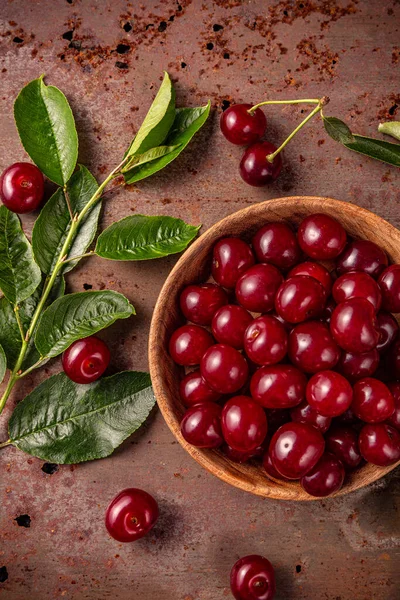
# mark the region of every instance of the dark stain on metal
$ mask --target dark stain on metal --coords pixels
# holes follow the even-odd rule
[[[31,522],[31,517],[27,514],[24,514],[17,516],[14,520],[17,522],[18,526],[26,528],[30,528]]]
[[[70,30],[63,33],[62,38],[67,40],[70,41],[72,40],[73,34],[74,33],[73,30]]]
[[[59,465],[54,463],[49,463],[47,462],[42,465],[41,469],[44,473],[48,475],[52,475],[58,471],[59,469]],[[93,286],[90,286],[90,288],[86,288],[84,289],[89,289]],[[83,287],[85,287],[85,283]]]
[[[1,566],[0,569],[0,583],[4,583],[8,578],[8,574],[7,567],[5,566]]]

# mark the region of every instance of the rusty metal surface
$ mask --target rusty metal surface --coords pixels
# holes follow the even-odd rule
[[[188,149],[164,171],[132,189],[118,192],[107,201],[102,225],[135,211],[151,214],[171,214],[206,227],[226,215],[255,201],[292,194],[328,195],[364,206],[400,226],[398,178],[397,170],[349,152],[327,138],[317,120],[286,150],[284,175],[271,187],[256,190],[245,185],[238,175],[239,148],[229,146],[218,133],[218,113],[231,101],[259,101],[269,96],[277,98],[331,96],[329,113],[343,118],[359,133],[374,135],[380,119],[400,116],[399,77],[399,0],[275,1],[145,0],[141,3],[118,0],[1,0],[0,169],[24,157],[12,120],[12,103],[19,90],[27,81],[45,72],[49,82],[62,88],[72,104],[80,137],[80,159],[100,178],[116,164],[137,128],[158,85],[163,68],[168,70],[176,83],[178,103],[199,104],[211,98],[215,110],[212,118]],[[265,501],[230,487],[203,471],[174,440],[159,414],[109,459],[44,473],[42,462],[9,448],[0,452],[0,567],[6,566],[9,578],[0,585],[0,597],[9,600],[91,599],[102,600],[216,600],[229,597],[228,574],[235,559],[250,552],[267,555],[277,568],[278,600],[395,600],[400,597],[399,540],[400,477],[398,472],[364,490],[343,498],[308,504]],[[67,277],[70,291],[108,288],[125,292],[136,307],[138,316],[103,333],[112,348],[112,369],[146,369],[146,347],[150,318],[159,290],[175,259],[133,265],[107,262],[91,258]],[[140,486],[157,496],[162,514],[157,528],[146,538],[132,545],[122,545],[108,538],[102,521],[108,500],[126,486]],[[268,110],[270,140],[282,140],[300,118],[299,108]],[[18,385],[6,412],[40,381],[61,368],[58,360]],[[29,234],[34,220],[28,215],[22,220]],[[6,417],[0,420],[1,439],[6,439]]]

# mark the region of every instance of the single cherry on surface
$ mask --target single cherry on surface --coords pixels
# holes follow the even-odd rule
[[[353,401],[351,407],[357,417],[367,423],[377,423],[385,421],[394,413],[395,407],[394,399],[390,390],[382,381],[371,377],[367,377],[357,381],[354,385],[353,390]]]
[[[311,407],[324,416],[329,417],[336,417],[343,413],[350,407],[353,397],[353,391],[351,386],[347,379],[337,372],[330,370],[315,373],[308,382],[306,390],[306,398]]]
[[[290,277],[279,287],[275,299],[275,308],[277,313],[286,321],[292,323],[299,323],[309,319],[315,318],[321,315],[325,306],[326,300],[326,293],[322,284],[315,278],[304,275]]]
[[[210,333],[205,329],[197,325],[188,324],[177,329],[171,336],[169,344],[169,352],[174,362],[180,365],[187,366],[198,365],[207,349],[212,345],[214,341]]]
[[[351,353],[359,354],[373,350],[379,342],[380,334],[377,320],[374,308],[370,302],[364,298],[352,298],[337,305],[333,312],[330,322],[330,329],[333,336],[338,345],[344,350]]]
[[[314,467],[324,452],[325,442],[321,433],[314,426],[304,423],[292,422],[284,425],[277,430],[273,436],[270,444],[269,451],[274,466],[280,474],[288,479],[299,479]]]
[[[336,367],[337,371],[340,373],[350,381],[354,382],[362,378],[372,376],[378,368],[380,357],[377,349],[370,350],[372,351],[359,354],[355,354],[343,351]]]
[[[326,450],[334,454],[342,463],[346,470],[347,469],[352,470],[358,467],[361,462],[362,458],[359,448],[358,441],[358,434],[356,430],[349,426],[341,425],[335,425],[330,429],[325,437],[326,443]]]
[[[278,148],[269,142],[265,141],[263,142],[257,142],[247,148],[241,160],[239,169],[242,179],[250,185],[257,187],[261,187],[275,181],[278,177],[282,168],[282,158],[280,153],[270,162],[267,157],[276,151]]]
[[[328,431],[332,421],[331,417],[324,416],[311,407],[305,399],[301,404],[291,409],[290,413],[292,421],[296,422],[309,424],[313,426],[322,433]]]
[[[275,575],[273,567],[267,559],[258,555],[249,555],[238,560],[232,568],[230,576],[230,582],[231,590],[235,600],[273,600],[276,590]]]
[[[223,436],[228,445],[240,452],[252,452],[263,443],[267,433],[267,418],[265,412],[262,407],[251,398],[247,396],[235,396],[226,402],[222,410],[222,428]]]
[[[252,104],[235,104],[226,109],[221,115],[220,120],[220,125],[221,131],[226,139],[231,143],[237,145],[249,145],[259,140],[264,135],[267,122],[264,112],[258,107],[252,114],[248,112],[252,108]]]
[[[18,162],[11,165],[4,170],[0,178],[0,198],[3,203],[10,211],[21,214],[30,212],[37,209],[43,200],[44,192],[44,180],[42,172],[33,164],[24,162]]]
[[[311,277],[317,280],[324,287],[327,297],[330,295],[332,287],[332,278],[328,270],[322,265],[316,262],[307,261],[297,265],[290,270],[288,277],[294,277],[292,276],[302,275]]]
[[[227,304],[219,309],[215,314],[212,321],[212,333],[218,342],[229,345],[238,350],[243,349],[244,345],[244,334],[247,328],[254,318],[241,306],[231,304]]]
[[[244,338],[244,349],[249,359],[258,365],[270,365],[278,363],[285,357],[287,351],[288,335],[285,328],[274,316],[264,315],[253,320],[246,330]]]
[[[332,293],[334,299],[337,304],[353,298],[365,298],[372,304],[376,313],[379,309],[382,301],[382,296],[380,288],[376,281],[371,276],[364,272],[352,272],[341,275],[334,283]]]
[[[400,433],[393,427],[385,423],[379,423],[375,424],[368,424],[363,427],[359,435],[359,446],[361,454],[366,461],[375,465],[385,467],[393,464],[400,460]]]
[[[240,305],[251,312],[264,313],[271,311],[274,307],[275,299],[277,292],[283,281],[283,277],[278,268],[272,265],[260,263],[253,266],[241,275],[236,284],[235,290],[236,298]]]
[[[378,281],[382,294],[383,299],[382,301],[382,305],[385,310],[396,313],[400,313],[400,264],[394,264],[387,267],[380,275]]]
[[[200,373],[200,369],[187,374],[180,382],[180,395],[183,401],[186,406],[191,406],[200,402],[208,401],[215,402],[219,400],[222,395],[212,390]]]
[[[345,475],[345,470],[343,465],[339,459],[333,454],[325,452],[315,466],[305,475],[301,478],[300,483],[304,490],[309,494],[315,497],[326,497],[340,490],[343,484]]]
[[[203,377],[212,389],[222,394],[231,394],[237,392],[247,381],[249,369],[247,361],[239,351],[225,344],[215,344],[208,349],[203,356],[200,367],[201,373]]]
[[[250,386],[251,396],[260,404],[266,408],[280,409],[289,408],[296,406],[305,398],[305,393],[307,382],[307,377],[298,369],[290,365],[275,364],[270,366],[264,366],[257,370],[251,379]]]
[[[98,379],[105,371],[110,361],[110,351],[104,341],[94,336],[91,336],[74,342],[64,352],[62,356],[62,365],[65,373],[72,381],[82,384],[88,384]]]
[[[254,265],[255,261],[252,250],[248,244],[239,238],[234,237],[224,238],[218,241],[213,250],[212,267],[212,275],[215,281],[221,286],[229,289],[233,289],[242,273]]]
[[[157,521],[159,514],[158,505],[156,501],[150,494],[143,490],[135,488],[127,488],[119,493],[111,502],[107,509],[105,519],[106,528],[111,536],[119,542],[133,542],[143,537],[150,531]]]
[[[338,362],[340,355],[340,351],[338,346],[334,340],[327,325],[317,321],[309,321],[295,326],[289,335],[288,350],[288,355],[291,362],[298,368],[307,373],[315,373],[322,370],[333,369]]]
[[[185,440],[191,445],[202,448],[216,448],[222,445],[223,441],[221,425],[221,407],[217,404],[213,402],[202,402],[190,407],[185,413],[181,423],[181,433]]]
[[[302,254],[295,234],[291,227],[287,224],[282,222],[273,222],[267,224],[257,231],[252,240],[252,245],[257,258],[259,262],[271,264],[285,271],[291,268],[300,261]]]
[[[214,315],[220,307],[228,303],[228,296],[224,289],[218,285],[210,283],[194,285],[187,286],[182,292],[180,296],[180,307],[187,320],[199,325],[210,325]]]
[[[313,258],[319,260],[323,260],[336,258],[343,250],[346,244],[347,236],[343,227],[337,220],[330,216],[322,213],[318,213],[307,216],[301,223],[297,233],[299,244],[304,253]]]
[[[355,271],[362,271],[368,274],[372,277],[376,279],[388,264],[388,258],[386,254],[378,245],[371,241],[367,240],[354,240],[348,244],[341,255],[337,258],[336,267],[339,274]]]
[[[393,397],[395,405],[395,409],[392,415],[387,419],[387,423],[395,428],[400,432],[400,385],[399,381],[394,383],[388,383],[388,387]]]
[[[378,325],[380,336],[378,344],[376,347],[377,351],[381,353],[385,353],[398,337],[399,327],[398,323],[392,314],[384,311],[380,311],[377,315]]]

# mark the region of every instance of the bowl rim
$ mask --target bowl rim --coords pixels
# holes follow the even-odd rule
[[[325,500],[326,499],[309,496],[300,486],[298,481],[290,482],[272,479],[273,487],[266,485],[261,489],[251,481],[251,473],[255,467],[244,464],[239,465],[231,461],[218,450],[201,449],[188,444],[181,434],[179,421],[169,408],[168,394],[165,388],[162,365],[159,354],[160,345],[157,327],[159,321],[163,319],[163,314],[171,298],[170,289],[183,264],[196,255],[198,247],[214,241],[214,235],[226,221],[234,219],[246,219],[247,215],[258,212],[264,208],[269,209],[273,214],[273,208],[285,204],[294,204],[299,202],[311,205],[317,201],[321,204],[321,213],[326,206],[352,214],[356,220],[376,220],[390,232],[390,238],[397,237],[400,245],[400,231],[383,218],[373,212],[354,204],[329,197],[315,196],[288,196],[263,201],[238,210],[220,219],[199,236],[181,256],[169,274],[163,285],[156,302],[151,321],[149,339],[149,360],[150,372],[154,393],[161,412],[169,428],[182,447],[206,470],[228,484],[253,494],[266,498],[301,501]],[[338,497],[362,488],[379,479],[400,465],[400,461],[387,467],[383,467],[367,464],[354,474],[347,474],[347,483],[337,492],[327,498]],[[220,463],[224,461],[229,465],[229,471],[217,466],[212,459],[217,454]],[[265,475],[266,484],[272,480]],[[282,220],[281,216],[277,215],[278,220]],[[231,472],[237,471],[237,475]]]

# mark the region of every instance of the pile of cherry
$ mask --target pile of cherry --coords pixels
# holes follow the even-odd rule
[[[201,448],[220,448],[233,461],[242,462],[261,456],[268,477],[279,480],[298,480],[307,493],[321,498],[341,489],[346,472],[351,472],[366,461],[378,466],[388,466],[400,460],[400,382],[400,342],[397,322],[391,313],[400,313],[400,265],[389,265],[386,253],[372,241],[348,240],[345,230],[337,220],[323,213],[306,216],[296,232],[284,222],[268,223],[254,235],[251,246],[240,238],[230,237],[219,240],[213,250],[212,275],[214,282],[187,286],[180,295],[180,307],[188,323],[177,329],[171,337],[169,347],[171,357],[178,364],[188,368],[198,367],[186,373],[180,384],[181,399],[188,408],[181,423],[182,435],[188,443]]]

